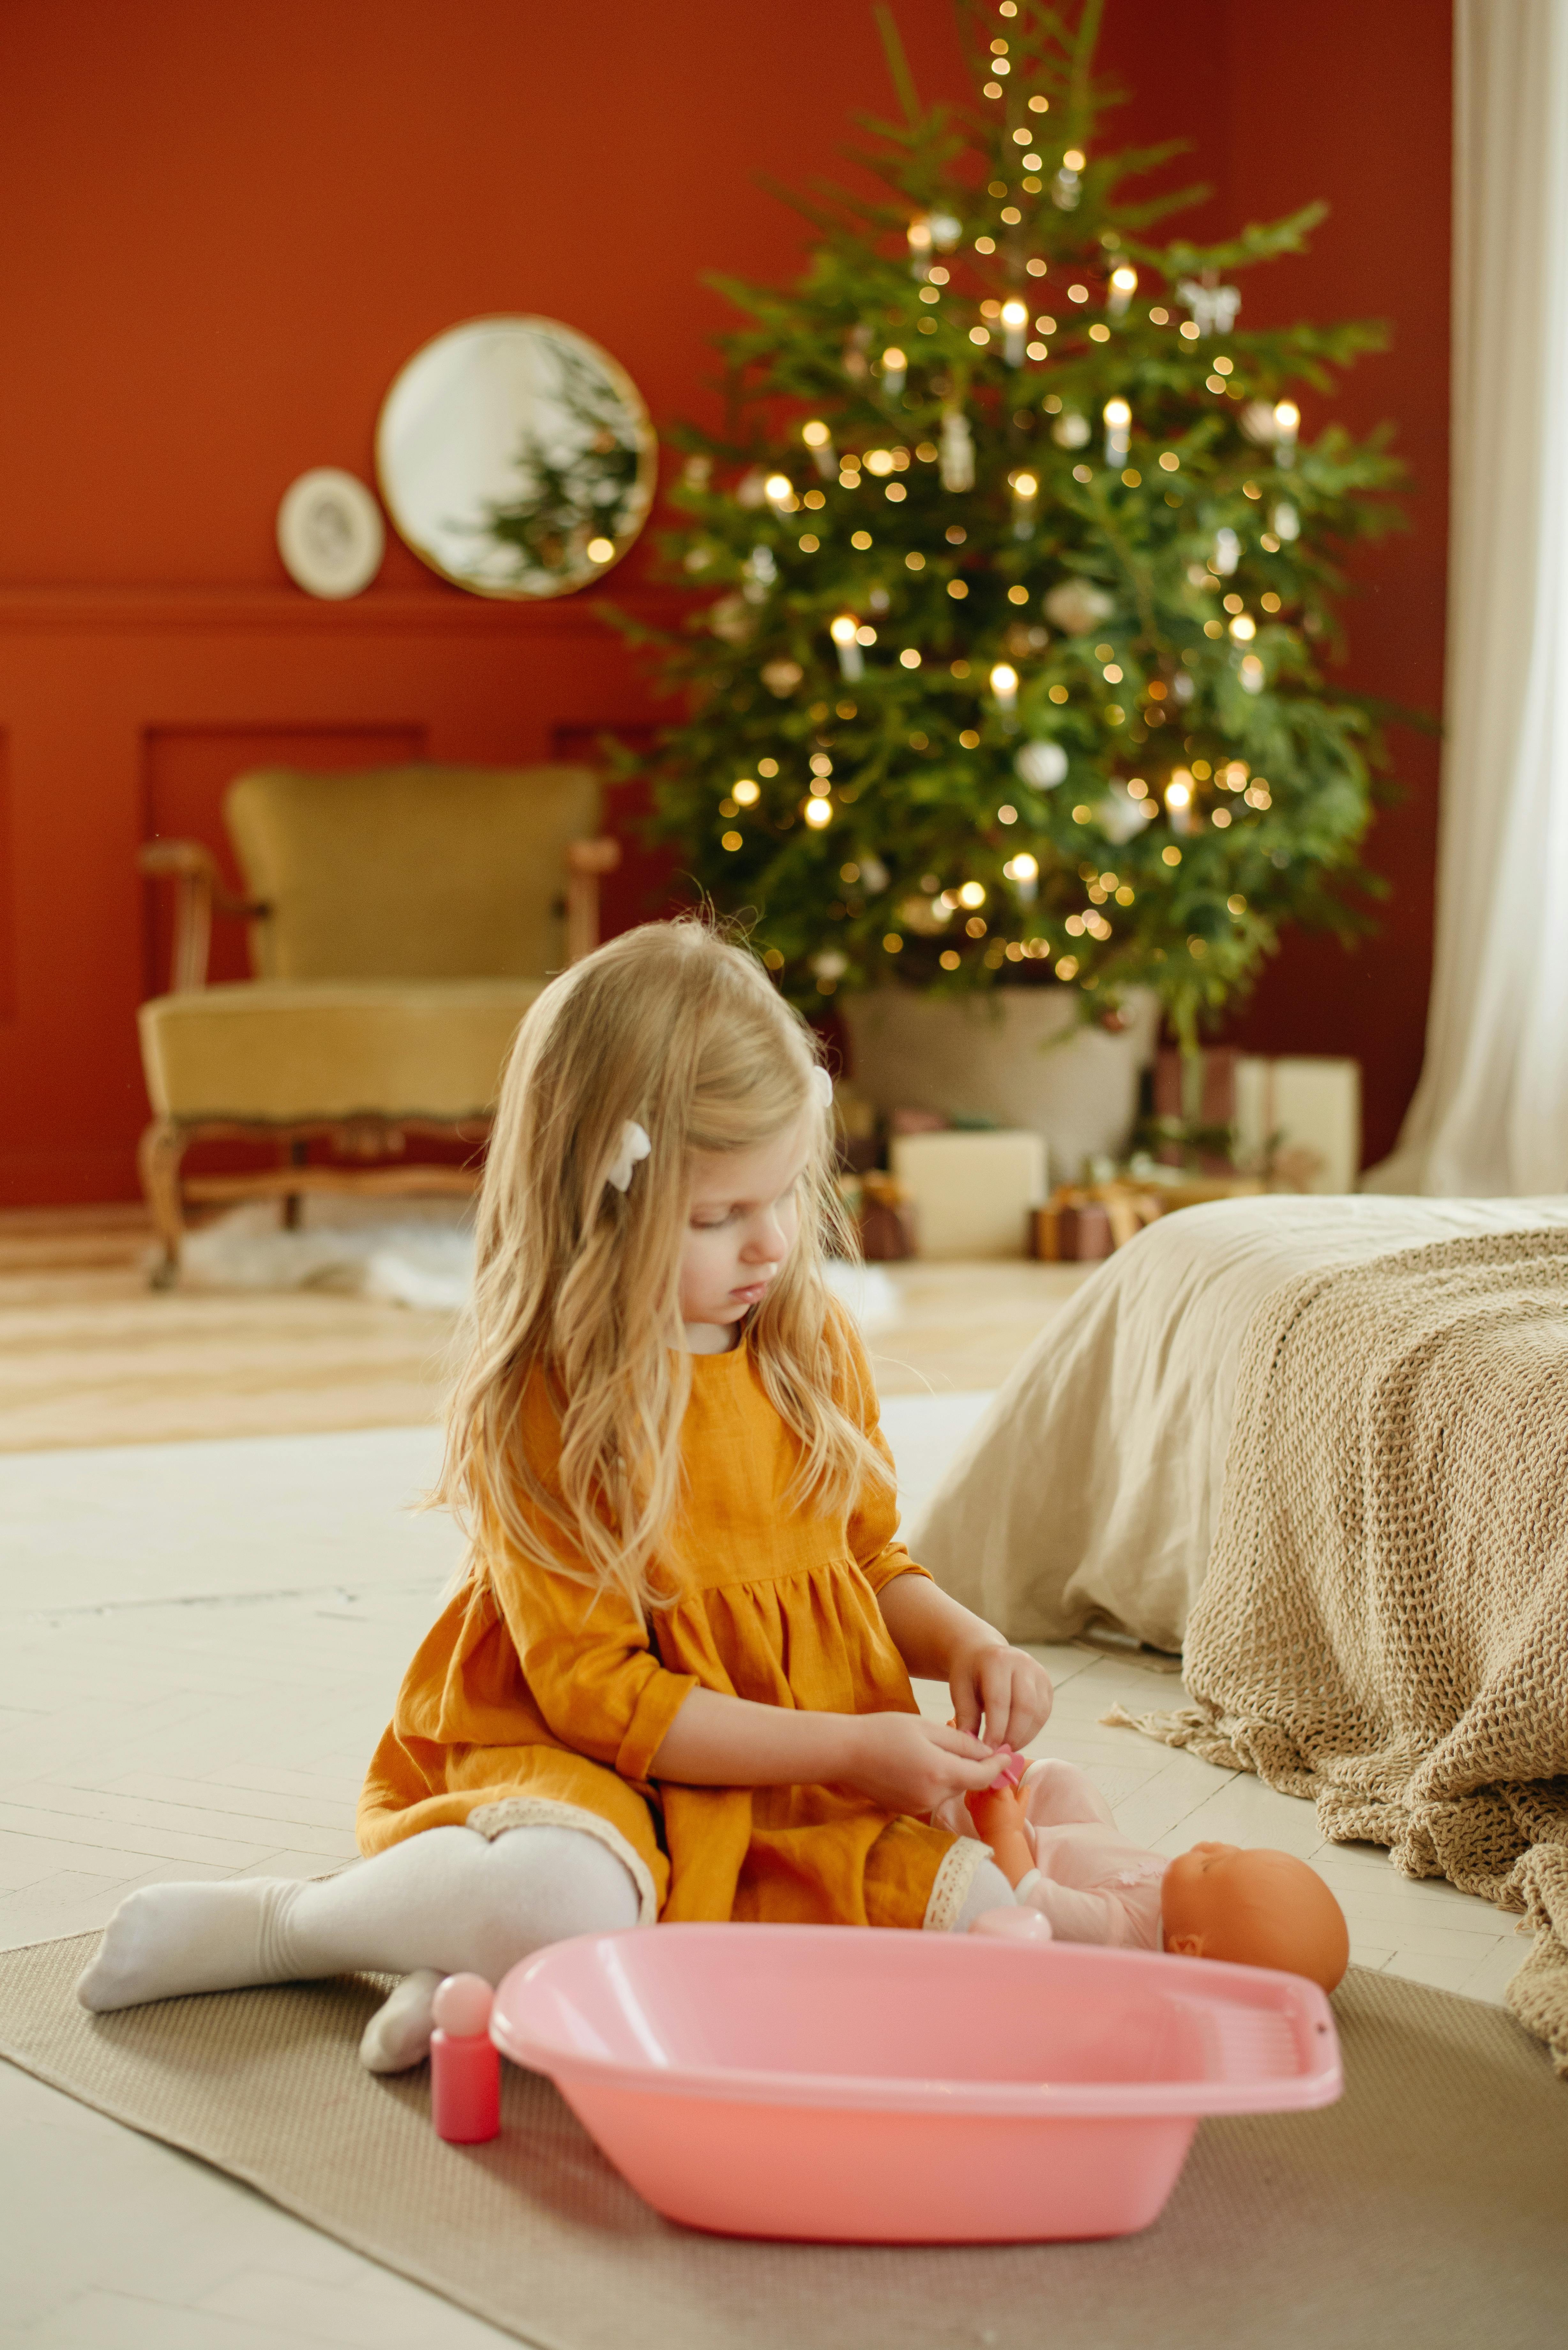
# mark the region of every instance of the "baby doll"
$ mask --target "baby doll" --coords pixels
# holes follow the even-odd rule
[[[1085,1773],[1064,1761],[1042,1760],[1030,1764],[1015,1785],[1011,1769],[992,1787],[967,1799],[970,1818],[1023,1905],[1043,1915],[1058,1940],[1169,1951],[1274,1968],[1305,1976],[1331,1991],[1343,1977],[1348,1960],[1348,1936],[1343,1914],[1328,1887],[1308,1865],[1282,1852],[1203,1842],[1175,1860],[1140,1848],[1121,1834],[1107,1804]],[[933,1816],[938,1825],[961,1827],[964,1799],[952,1797]]]

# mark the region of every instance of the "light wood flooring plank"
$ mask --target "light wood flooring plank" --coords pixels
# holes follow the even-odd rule
[[[0,1213],[0,1452],[420,1425],[438,1417],[455,1317],[329,1292],[153,1292],[146,1284],[151,1233],[140,1209],[120,1206]],[[974,1392],[994,1388],[1081,1284],[1089,1268],[1009,1262],[882,1267],[898,1301],[895,1319],[871,1330],[868,1345],[883,1394]]]

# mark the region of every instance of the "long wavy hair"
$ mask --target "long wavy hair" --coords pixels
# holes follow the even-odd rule
[[[523,1021],[508,1059],[479,1201],[476,1285],[448,1413],[440,1498],[452,1507],[469,1539],[467,1575],[482,1576],[507,1551],[597,1588],[618,1588],[642,1617],[674,1589],[655,1569],[677,1556],[681,1492],[680,1429],[691,1386],[679,1310],[680,1264],[694,1154],[743,1152],[770,1143],[805,1118],[810,1139],[796,1240],[748,1325],[757,1370],[772,1403],[800,1442],[794,1504],[825,1514],[853,1504],[867,1481],[888,1482],[887,1465],[862,1431],[862,1399],[847,1389],[842,1309],[824,1282],[824,1253],[855,1253],[835,1180],[830,1114],[815,1098],[816,1042],[750,953],[697,919],[643,926],[611,941],[555,980]],[[525,1441],[525,1399],[542,1374],[559,1420],[560,1454],[543,1475]],[[608,1182],[628,1119],[642,1125],[652,1145],[624,1193]]]

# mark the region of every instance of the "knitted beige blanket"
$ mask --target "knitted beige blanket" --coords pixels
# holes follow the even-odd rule
[[[1539,1231],[1454,1241],[1303,1277],[1283,1285],[1257,1311],[1246,1335],[1218,1535],[1186,1640],[1185,1675],[1193,1707],[1137,1721],[1149,1733],[1314,1801],[1326,1839],[1381,1843],[1407,1876],[1438,1877],[1524,1917],[1537,1937],[1508,1991],[1509,2003],[1568,2074],[1568,1233]]]

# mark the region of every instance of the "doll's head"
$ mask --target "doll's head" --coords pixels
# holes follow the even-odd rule
[[[1331,1991],[1344,1976],[1348,1960],[1348,1932],[1337,1901],[1321,1877],[1308,1865],[1282,1852],[1203,1842],[1172,1862],[1160,1884],[1164,1944],[1168,1951],[1271,1968],[1305,1976]]]
[[[822,1275],[824,1245],[852,1254],[835,1180],[830,1093],[809,1028],[780,994],[755,957],[701,921],[650,923],[614,940],[555,979],[519,1026],[503,1083],[477,1213],[478,1269],[465,1364],[451,1403],[441,1494],[466,1515],[478,1563],[504,1544],[528,1558],[620,1588],[640,1607],[652,1596],[648,1573],[680,1500],[679,1438],[692,1372],[681,1347],[683,1321],[714,1326],[721,1347],[742,1320],[770,1397],[802,1440],[801,1500],[839,1503],[887,1470],[834,1391],[836,1307]],[[560,1452],[546,1491],[522,1435],[524,1392],[543,1375],[559,1411]],[[755,1246],[732,1245],[733,1194],[751,1211]]]

